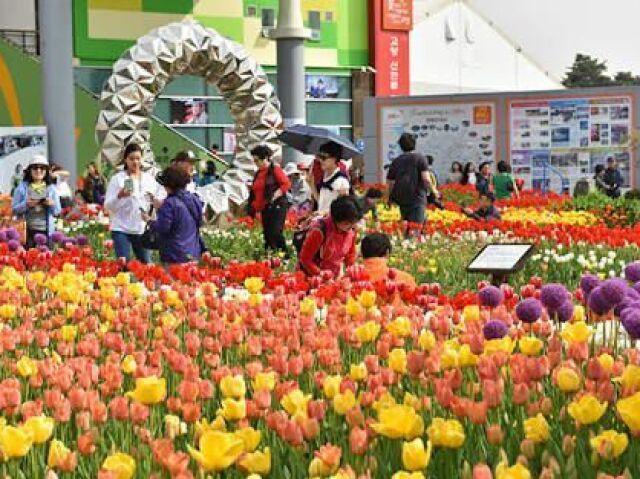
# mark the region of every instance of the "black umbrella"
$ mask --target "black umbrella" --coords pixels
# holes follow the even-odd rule
[[[319,149],[323,144],[331,142],[336,144],[342,148],[341,158],[345,159],[349,159],[361,154],[357,147],[351,141],[324,128],[310,126],[298,124],[285,129],[279,136],[280,141],[289,146],[305,154],[314,154],[318,153]]]

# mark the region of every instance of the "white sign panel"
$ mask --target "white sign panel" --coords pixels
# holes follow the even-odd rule
[[[531,249],[533,245],[527,244],[497,244],[493,245],[487,245],[483,250],[472,262],[468,267],[469,270],[488,270],[497,270],[510,271],[514,269],[517,264]]]
[[[417,139],[417,152],[434,157],[433,167],[442,183],[450,171],[452,161],[457,161],[462,163],[473,162],[476,166],[485,161],[496,162],[496,146],[495,103],[485,102],[451,103],[416,103],[407,105],[385,106],[381,107],[381,154],[385,169],[401,152],[397,143],[401,133],[408,132],[414,134]]]
[[[515,100],[510,103],[510,155],[514,176],[524,179],[526,188],[546,188],[556,191],[560,189],[562,176],[568,179],[571,189],[578,179],[593,177],[595,168],[599,164],[605,164],[608,156],[616,157],[626,186],[630,186],[631,172],[631,136],[633,129],[633,102],[630,96],[610,97],[591,97],[567,99],[537,99]]]
[[[22,177],[22,170],[27,166],[34,154],[47,154],[47,131],[45,126],[26,126],[24,127],[0,127],[0,192],[4,194],[9,194],[12,190],[14,184],[18,179]]]

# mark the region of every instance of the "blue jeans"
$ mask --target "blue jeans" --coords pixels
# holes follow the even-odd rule
[[[151,251],[142,247],[142,235],[130,234],[113,230],[111,233],[113,241],[115,253],[117,258],[125,258],[128,262],[131,258],[131,249],[138,260],[145,264],[151,263]]]
[[[425,207],[424,203],[420,203],[416,204],[400,206],[400,210],[402,219],[407,222],[421,225],[425,223]]]

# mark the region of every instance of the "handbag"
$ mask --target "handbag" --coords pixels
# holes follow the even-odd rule
[[[143,248],[150,250],[160,250],[160,239],[158,233],[154,231],[149,222],[146,223],[145,229],[141,237],[141,243]],[[153,208],[153,204],[149,210],[149,215],[151,215]]]

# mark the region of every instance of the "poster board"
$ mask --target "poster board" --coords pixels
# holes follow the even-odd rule
[[[571,191],[577,180],[593,177],[595,168],[599,164],[605,165],[607,158],[611,156],[617,159],[619,168],[624,180],[624,188],[632,185],[632,136],[634,129],[634,101],[631,95],[620,94],[609,96],[585,96],[573,98],[539,98],[513,99],[508,102],[509,128],[509,155],[514,175],[524,180],[526,188],[540,188],[544,186],[554,191],[560,191],[561,176],[550,171],[554,169],[568,179]]]
[[[478,165],[484,161],[495,162],[497,157],[496,150],[496,110],[495,103],[490,101],[448,102],[437,103],[428,101],[408,104],[386,105],[380,107],[379,119],[381,143],[379,151],[384,172],[393,159],[397,157],[401,152],[397,142],[402,133],[409,132],[417,136],[417,152],[434,157],[433,169],[442,183],[446,179],[453,161],[458,161],[462,163],[472,162]]]
[[[191,98],[189,99],[171,99],[170,104],[170,116],[171,124],[176,125],[209,125],[208,103],[206,99]]]
[[[0,193],[5,194],[10,194],[12,187],[12,181],[14,176],[21,177],[22,169],[26,167],[35,154],[47,155],[47,131],[46,126],[25,126],[23,127],[0,127]]]

